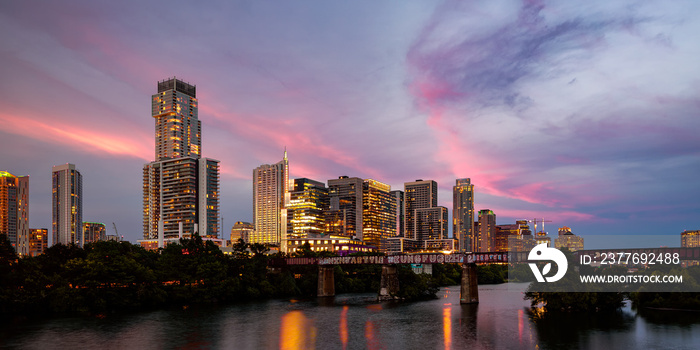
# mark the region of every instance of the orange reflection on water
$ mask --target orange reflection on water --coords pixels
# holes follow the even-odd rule
[[[280,333],[280,349],[307,349],[315,347],[316,329],[311,322],[302,312],[297,310],[298,311],[291,311],[284,315],[282,318]]]
[[[348,338],[347,312],[349,307],[346,304],[341,311],[340,326],[340,338],[342,343],[342,347],[344,350],[347,348]]]
[[[367,309],[374,311],[378,311],[382,310],[382,305],[380,304],[372,304],[367,306]]]
[[[451,349],[451,336],[452,338],[451,331],[451,308],[446,306],[443,310],[443,321],[444,341],[445,349]]]
[[[519,311],[518,309],[518,324],[519,342],[522,344],[524,328],[524,312],[521,308]]]
[[[374,324],[371,321],[367,320],[365,326],[365,337],[367,341],[367,348],[370,349],[381,349],[383,348],[378,337],[376,336],[376,332],[374,328]]]

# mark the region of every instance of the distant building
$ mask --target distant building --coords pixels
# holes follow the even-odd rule
[[[303,238],[310,234],[313,235],[323,234],[326,230],[325,223],[325,213],[329,208],[329,199],[328,190],[324,183],[306,178],[293,179],[293,185],[290,191],[290,199],[287,208],[287,220],[288,218],[287,233],[288,239],[295,238]]]
[[[323,235],[309,235],[308,237],[302,238],[290,238],[288,241],[288,245],[289,253],[293,253],[302,250],[304,245],[308,244],[310,249],[315,252],[327,251],[336,253],[340,256],[346,256],[353,253],[365,253],[377,251],[377,247],[367,244],[367,242],[342,236],[337,236],[333,235],[329,236]]]
[[[414,209],[415,217],[415,225],[414,230],[416,239],[423,242],[430,240],[439,240],[448,238],[448,211],[446,207],[438,206],[428,208]]]
[[[504,252],[508,251],[509,241],[519,238],[521,225],[517,222],[514,224],[510,224],[498,225],[496,226],[494,251],[499,252]]]
[[[385,251],[389,248],[386,243],[386,239],[396,236],[396,199],[391,193],[391,186],[372,179],[367,179],[363,181],[362,200],[363,209],[362,216],[362,241],[371,246],[377,247],[381,251]]]
[[[93,243],[98,241],[102,241],[106,240],[106,228],[104,223],[90,222],[83,222],[83,228],[84,244]]]
[[[700,247],[700,230],[686,230],[681,233],[681,247]]]
[[[474,187],[469,178],[455,180],[456,184],[453,188],[453,237],[459,240],[459,252],[465,252],[473,251],[472,245],[474,234]]]
[[[326,234],[342,235],[349,238],[363,239],[363,196],[364,180],[356,177],[341,176],[337,179],[332,179],[328,180],[330,208],[326,216]]]
[[[52,167],[52,211],[53,215],[52,232],[54,245],[60,243],[66,245],[73,243],[83,247],[82,216],[82,176],[76,168],[74,164],[65,164]]]
[[[485,209],[478,212],[478,221],[475,225],[475,235],[476,239],[473,243],[476,252],[493,252],[496,248],[495,244],[496,228],[496,214],[491,210]]]
[[[584,250],[584,241],[583,237],[577,236],[572,233],[571,228],[565,226],[558,229],[558,236],[555,240],[555,248],[560,249],[567,248],[571,251]]]
[[[243,239],[244,242],[249,243],[252,235],[254,231],[254,224],[247,222],[237,221],[233,226],[231,230],[230,239],[231,244],[235,244],[239,239]]]
[[[396,237],[404,237],[405,233],[405,215],[404,204],[405,206],[404,199],[404,192],[400,190],[394,190],[389,193],[394,197],[396,208],[396,214],[395,212],[396,220]]]
[[[271,165],[265,164],[258,167],[253,170],[253,221],[255,228],[249,243],[258,243],[275,245],[280,246],[282,253],[287,251],[285,246],[287,237],[287,206],[289,202],[289,169],[286,149],[283,158],[280,162]]]
[[[44,253],[44,252],[48,246],[48,229],[44,228],[38,229],[30,229],[29,237],[28,242],[28,256],[37,256]]]
[[[419,179],[413,182],[408,182],[404,183],[405,217],[406,238],[418,239],[416,229],[417,214],[415,210],[419,209],[432,208],[437,206],[438,198],[438,187],[436,181],[432,180],[425,180]]]
[[[5,235],[19,256],[24,256],[29,254],[28,202],[28,190],[29,176],[15,176],[8,172],[4,171],[0,171],[0,233]]]
[[[387,253],[392,254],[399,254],[401,253],[417,251],[421,249],[423,245],[418,240],[404,237],[394,237],[387,239],[388,246]]]
[[[157,240],[163,242],[167,239],[177,239],[181,236],[188,237],[196,233],[203,237],[217,238],[219,229],[219,161],[201,157],[201,122],[198,118],[198,100],[196,96],[196,87],[173,77],[157,83],[157,93],[151,96],[152,117],[155,123],[155,161],[143,166],[143,241]]]

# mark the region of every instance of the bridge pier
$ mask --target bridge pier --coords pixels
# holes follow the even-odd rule
[[[466,304],[479,303],[477,277],[476,264],[472,263],[463,263],[462,268],[461,288],[460,293],[460,304]]]
[[[399,292],[399,281],[398,276],[397,269],[396,265],[382,265],[382,271],[378,299],[380,301],[393,300],[397,297],[393,296]]]
[[[317,296],[322,297],[335,296],[334,279],[334,265],[319,265],[318,277],[318,281]]]

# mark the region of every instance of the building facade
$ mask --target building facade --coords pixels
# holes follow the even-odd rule
[[[287,230],[288,238],[303,238],[311,234],[316,235],[324,233],[326,229],[325,224],[325,213],[329,208],[329,200],[328,189],[324,183],[306,178],[294,179],[291,187],[289,203],[287,209],[288,225]]]
[[[74,164],[66,164],[52,167],[52,228],[53,244],[76,244],[82,247],[83,243],[82,220],[82,176],[76,168]]]
[[[700,247],[700,230],[686,230],[681,233],[681,247]]]
[[[472,245],[476,248],[475,252],[491,252],[495,251],[496,227],[496,214],[491,210],[485,209],[478,212],[478,229],[475,236],[476,238]]]
[[[158,92],[152,96],[152,116],[155,122],[155,161],[145,165],[143,169],[143,232],[144,240],[159,240],[191,236],[196,233],[203,237],[217,238],[219,230],[219,160],[201,157],[201,123],[198,119],[198,101],[196,97],[196,87],[174,77],[158,82]]]
[[[426,180],[418,179],[417,181],[404,183],[405,226],[407,238],[417,239],[416,226],[417,209],[431,208],[437,206],[437,198],[438,192],[437,183],[432,180]]]
[[[328,180],[330,208],[326,216],[326,233],[330,234],[341,235],[350,238],[354,237],[363,241],[363,192],[364,180],[356,177],[341,176],[337,179]]]
[[[84,244],[93,243],[99,241],[105,241],[107,237],[106,236],[106,227],[104,223],[90,222],[83,222],[83,228]]]
[[[39,229],[30,229],[29,237],[28,242],[28,256],[34,257],[44,253],[44,252],[48,247],[48,228],[41,228]]]
[[[283,160],[275,164],[265,164],[258,167],[253,170],[253,213],[255,230],[250,240],[251,243],[255,243],[268,244],[280,246],[282,252],[286,252],[287,222],[287,214],[286,209],[289,202],[289,191],[288,164],[287,153],[285,149]]]
[[[457,238],[459,242],[459,252],[469,252],[473,250],[472,245],[474,224],[474,187],[469,178],[456,179],[456,184],[453,188],[453,237]]]
[[[0,171],[0,233],[5,235],[17,253],[22,257],[29,254],[28,200],[29,176],[15,176],[8,172],[4,171]]]
[[[386,251],[388,247],[387,239],[396,236],[396,199],[391,193],[391,186],[372,179],[363,180],[363,186],[362,201],[363,209],[362,240],[369,245],[379,248],[380,251]]]
[[[230,241],[231,245],[237,243],[239,239],[242,239],[245,243],[249,243],[252,235],[254,231],[254,224],[247,222],[237,221],[233,226],[231,230]]]
[[[405,219],[404,196],[404,192],[400,190],[394,190],[390,192],[395,201],[396,209],[395,215],[396,219],[396,237],[404,237],[405,233]]]

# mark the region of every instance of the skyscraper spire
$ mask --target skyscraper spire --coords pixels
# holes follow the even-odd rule
[[[287,160],[287,154],[286,145],[284,148],[284,155],[283,159],[286,160]]]

